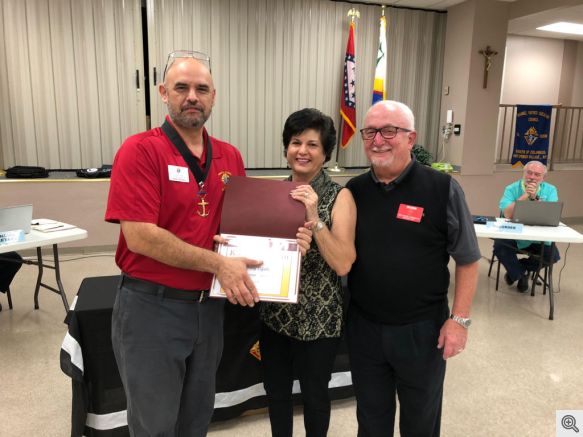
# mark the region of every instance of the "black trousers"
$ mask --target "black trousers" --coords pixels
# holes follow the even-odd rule
[[[340,338],[328,338],[311,341],[301,341],[279,334],[262,324],[260,339],[261,360],[264,373],[264,386],[267,393],[269,415],[272,429],[272,437],[292,437],[293,431],[293,416],[292,389],[295,373],[299,379],[304,409],[304,424],[306,432],[306,437],[323,437],[327,435],[330,418],[330,402],[328,386]]]
[[[513,282],[519,279],[528,271],[534,271],[538,270],[541,247],[541,243],[534,243],[522,250],[532,255],[527,258],[518,259],[518,249],[516,240],[494,239],[494,253],[505,268]],[[558,249],[554,246],[543,244],[543,261],[548,264],[550,259],[554,263],[558,262],[560,258]],[[551,247],[555,249],[551,252]]]
[[[441,350],[437,348],[439,332],[444,321],[424,321],[402,326],[383,325],[367,320],[355,309],[351,306],[347,321],[347,338],[353,382],[357,403],[358,437],[382,437],[393,436],[396,406],[396,398],[398,397],[400,409],[400,436],[405,437],[436,437],[440,435],[440,428],[443,388],[446,366]]]

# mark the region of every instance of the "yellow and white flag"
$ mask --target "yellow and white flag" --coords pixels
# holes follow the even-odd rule
[[[386,77],[386,64],[387,66],[386,53],[387,46],[386,37],[386,18],[383,14],[380,18],[379,43],[378,48],[375,72],[373,93],[372,100],[373,104],[379,101],[386,99],[385,85]]]

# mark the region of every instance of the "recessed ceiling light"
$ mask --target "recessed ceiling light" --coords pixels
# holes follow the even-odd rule
[[[583,24],[574,23],[566,22],[558,22],[546,26],[538,27],[537,30],[541,30],[555,32],[571,34],[583,35]]]

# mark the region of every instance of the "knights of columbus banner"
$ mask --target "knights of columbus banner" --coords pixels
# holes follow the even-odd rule
[[[552,105],[517,105],[516,124],[514,146],[511,161],[512,168],[521,168],[528,162],[532,160],[540,161],[546,166],[548,155]]]

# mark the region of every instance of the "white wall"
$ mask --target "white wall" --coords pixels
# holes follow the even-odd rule
[[[509,35],[506,44],[506,54],[502,86],[501,103],[508,104],[558,104],[564,48],[564,40]]]

